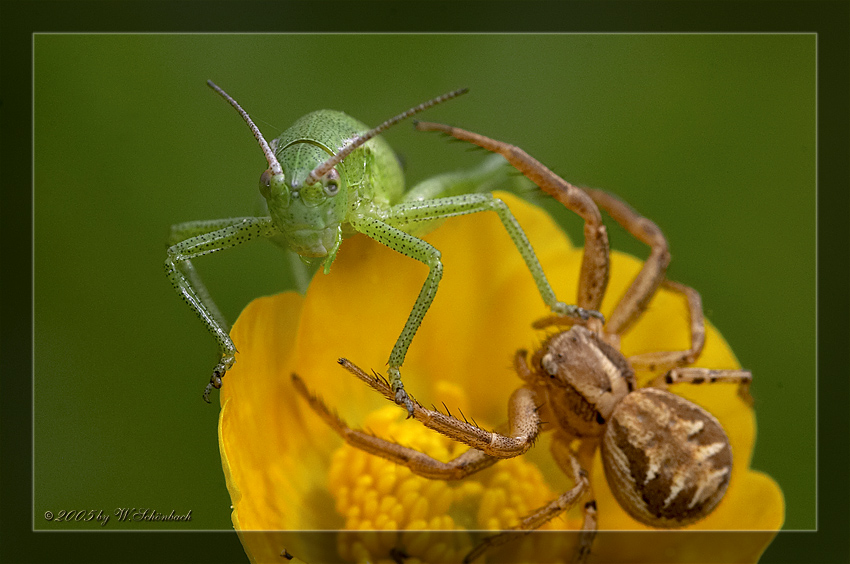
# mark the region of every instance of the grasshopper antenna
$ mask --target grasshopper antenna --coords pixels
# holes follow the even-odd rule
[[[283,174],[282,168],[271,149],[258,128],[251,119],[246,111],[228,94],[211,80],[207,80],[207,84],[220,95],[232,106],[235,108],[246,122],[257,140],[268,162],[271,172],[275,175],[279,175]]]
[[[346,158],[354,150],[392,126],[406,119],[431,107],[464,94],[468,92],[468,88],[462,88],[445,94],[414,107],[388,120],[363,134],[357,136],[350,140],[335,154],[312,170],[305,180],[305,184],[309,185],[314,183],[326,174],[335,166]]]

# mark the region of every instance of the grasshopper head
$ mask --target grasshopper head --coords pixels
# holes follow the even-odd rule
[[[346,140],[341,147],[329,147],[313,138],[301,138],[283,147],[278,147],[276,141],[270,146],[245,110],[230,96],[211,81],[206,83],[234,107],[248,125],[261,147],[269,166],[260,178],[260,190],[267,202],[271,217],[288,242],[291,249],[303,257],[328,257],[325,263],[325,272],[329,269],[342,238],[342,223],[347,214],[349,192],[345,178],[340,174],[338,167],[348,155],[391,126],[432,106],[465,93],[467,89],[456,90],[414,107],[386,121],[373,129]]]
[[[341,227],[347,208],[345,182],[335,168],[311,184],[304,183],[310,168],[298,175],[298,170],[285,170],[280,174],[275,174],[270,167],[263,173],[260,180],[260,190],[267,202],[270,214],[285,237],[291,249],[303,257],[324,257],[335,252],[341,240]]]
[[[266,200],[273,220],[287,240],[291,249],[304,257],[328,257],[325,269],[329,268],[341,240],[341,223],[345,216],[347,202],[344,197],[336,198],[338,193],[347,193],[339,174],[332,165],[314,175],[314,168],[321,163],[327,164],[329,149],[324,150],[306,143],[299,143],[300,147],[290,155],[284,168],[258,128],[244,109],[227,93],[211,81],[207,81],[208,85],[226,100],[242,117],[259,143],[269,165],[260,180],[260,190]]]

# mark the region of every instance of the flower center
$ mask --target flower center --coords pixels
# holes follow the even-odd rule
[[[516,526],[521,518],[558,496],[549,487],[539,469],[521,457],[501,461],[492,467],[463,479],[450,482],[423,478],[414,474],[407,468],[345,444],[334,452],[329,475],[329,488],[336,502],[336,510],[345,520],[345,530],[398,531],[385,534],[342,535],[338,549],[343,559],[381,561],[395,548],[402,546],[412,561],[459,563],[480,538],[456,532],[470,530],[503,530]],[[370,414],[362,427],[445,462],[469,448],[424,427],[416,421],[404,419],[404,414],[396,406],[388,406]],[[575,528],[575,524],[561,518],[546,524],[543,529]],[[554,548],[550,538],[546,548]]]

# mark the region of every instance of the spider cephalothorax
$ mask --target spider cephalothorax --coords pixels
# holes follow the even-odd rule
[[[569,428],[576,437],[598,437],[603,433],[606,423],[618,402],[636,387],[634,373],[623,355],[592,332],[581,326],[575,326],[568,330],[549,337],[532,357],[531,366],[536,377],[533,383],[543,389],[548,399],[547,404],[560,428]]]

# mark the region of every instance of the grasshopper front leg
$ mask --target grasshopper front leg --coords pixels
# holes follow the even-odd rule
[[[524,232],[505,204],[488,193],[482,193],[403,203],[391,207],[386,221],[364,216],[352,220],[352,225],[359,231],[392,249],[426,264],[429,268],[429,273],[404,327],[392,350],[389,360],[388,376],[398,404],[404,405],[412,417],[413,406],[405,390],[401,379],[400,370],[410,344],[434,298],[443,272],[440,252],[428,243],[402,230],[400,226],[410,226],[415,223],[437,220],[484,211],[495,211],[505,227],[532,275],[544,303],[556,314],[580,318],[585,320],[592,316],[601,317],[599,313],[558,301]]]
[[[408,412],[409,416],[413,415],[414,407],[404,388],[401,378],[400,369],[410,344],[435,296],[443,270],[440,252],[430,244],[399,229],[377,219],[369,217],[363,217],[351,222],[358,231],[400,253],[424,263],[429,269],[429,273],[401,333],[390,354],[388,376],[397,404],[404,405]]]
[[[165,265],[166,275],[176,291],[204,323],[209,331],[217,340],[221,354],[221,360],[216,366],[202,396],[208,404],[212,388],[221,388],[221,379],[234,362],[236,349],[229,335],[229,327],[196,272],[191,262],[194,258],[232,247],[260,236],[269,237],[277,233],[271,218],[242,217],[218,220],[190,222],[173,226],[171,232]]]

